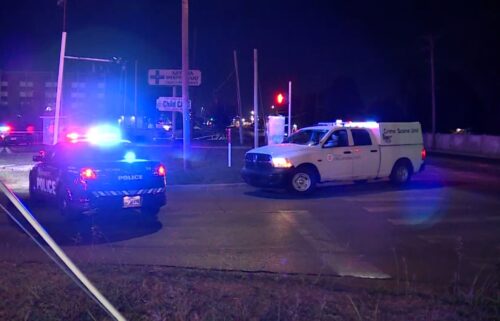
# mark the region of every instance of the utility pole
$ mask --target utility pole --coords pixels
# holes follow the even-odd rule
[[[128,74],[127,63],[126,60],[122,67],[123,69],[123,114],[121,115],[125,116],[127,113],[127,92]]]
[[[258,141],[259,137],[258,128],[259,119],[258,115],[258,56],[257,49],[253,49],[254,63],[254,148],[257,148],[259,144]]]
[[[189,104],[189,98],[188,75],[189,71],[188,42],[188,28],[189,0],[182,0],[182,97],[183,119],[183,150],[184,170],[187,170],[189,166],[188,162],[190,147],[190,116],[188,104]]]
[[[63,20],[61,44],[59,64],[58,76],[56,98],[56,107],[54,121],[54,133],[53,142],[55,145],[58,141],[60,122],[61,109],[62,99],[62,88],[63,84],[64,64],[65,57],[66,37],[66,14],[67,0],[63,0],[62,4],[63,6]]]
[[[237,89],[237,95],[238,111],[240,120],[239,133],[240,145],[243,145],[243,124],[242,120],[243,118],[241,102],[240,85],[239,72],[238,68],[237,53],[235,49],[233,52],[235,68],[236,81]],[[254,118],[255,120],[255,115]]]
[[[435,77],[434,54],[434,41],[435,39],[433,35],[430,35],[425,38],[428,40],[429,44],[430,61],[431,73],[431,93],[432,115],[432,148],[435,149],[436,147],[436,110],[435,87]]]
[[[138,70],[138,62],[139,61],[135,60],[135,69],[134,74],[135,72],[134,79],[134,128],[137,128],[137,89],[138,91],[137,84],[137,80],[138,74],[137,76]]]

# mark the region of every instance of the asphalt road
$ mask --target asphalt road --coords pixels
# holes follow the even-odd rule
[[[213,269],[332,275],[368,278],[389,278],[407,283],[428,282],[448,284],[457,279],[467,283],[478,277],[485,278],[500,267],[500,183],[497,165],[474,162],[462,162],[458,165],[439,158],[430,160],[430,164],[424,173],[416,175],[412,183],[404,189],[398,189],[383,181],[361,184],[338,185],[322,187],[313,197],[297,198],[280,191],[264,191],[241,184],[189,186],[172,186],[167,190],[168,205],[161,209],[157,220],[149,220],[134,211],[103,213],[77,221],[68,221],[58,215],[51,204],[35,204],[29,200],[25,189],[18,190],[20,197],[74,261],[94,264],[103,263],[161,265]],[[0,259],[17,262],[47,260],[42,251],[5,216],[0,215]]]

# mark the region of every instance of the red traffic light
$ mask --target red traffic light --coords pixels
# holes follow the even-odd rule
[[[279,105],[283,104],[285,101],[285,97],[282,93],[278,93],[280,94],[277,94],[276,99],[276,103]]]

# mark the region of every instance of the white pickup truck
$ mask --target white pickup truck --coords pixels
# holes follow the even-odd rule
[[[423,144],[421,125],[417,122],[393,123],[359,122],[345,122],[338,121],[334,123],[321,123],[316,126],[304,128],[291,135],[284,143],[260,147],[248,151],[245,156],[245,164],[241,172],[243,179],[250,185],[260,187],[285,187],[294,192],[301,194],[312,193],[318,183],[337,181],[349,181],[362,182],[372,179],[388,178],[396,184],[404,184],[410,181],[412,175],[423,170],[426,153]]]

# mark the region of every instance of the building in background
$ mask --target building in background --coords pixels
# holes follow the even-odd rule
[[[38,129],[41,124],[40,116],[45,115],[55,109],[57,84],[57,72],[9,71],[0,71],[0,122],[9,122],[17,126],[26,126],[30,123]],[[114,119],[123,113],[123,93],[120,80],[106,72],[65,72],[63,88],[62,115],[77,123],[86,123],[93,120],[108,119]]]

